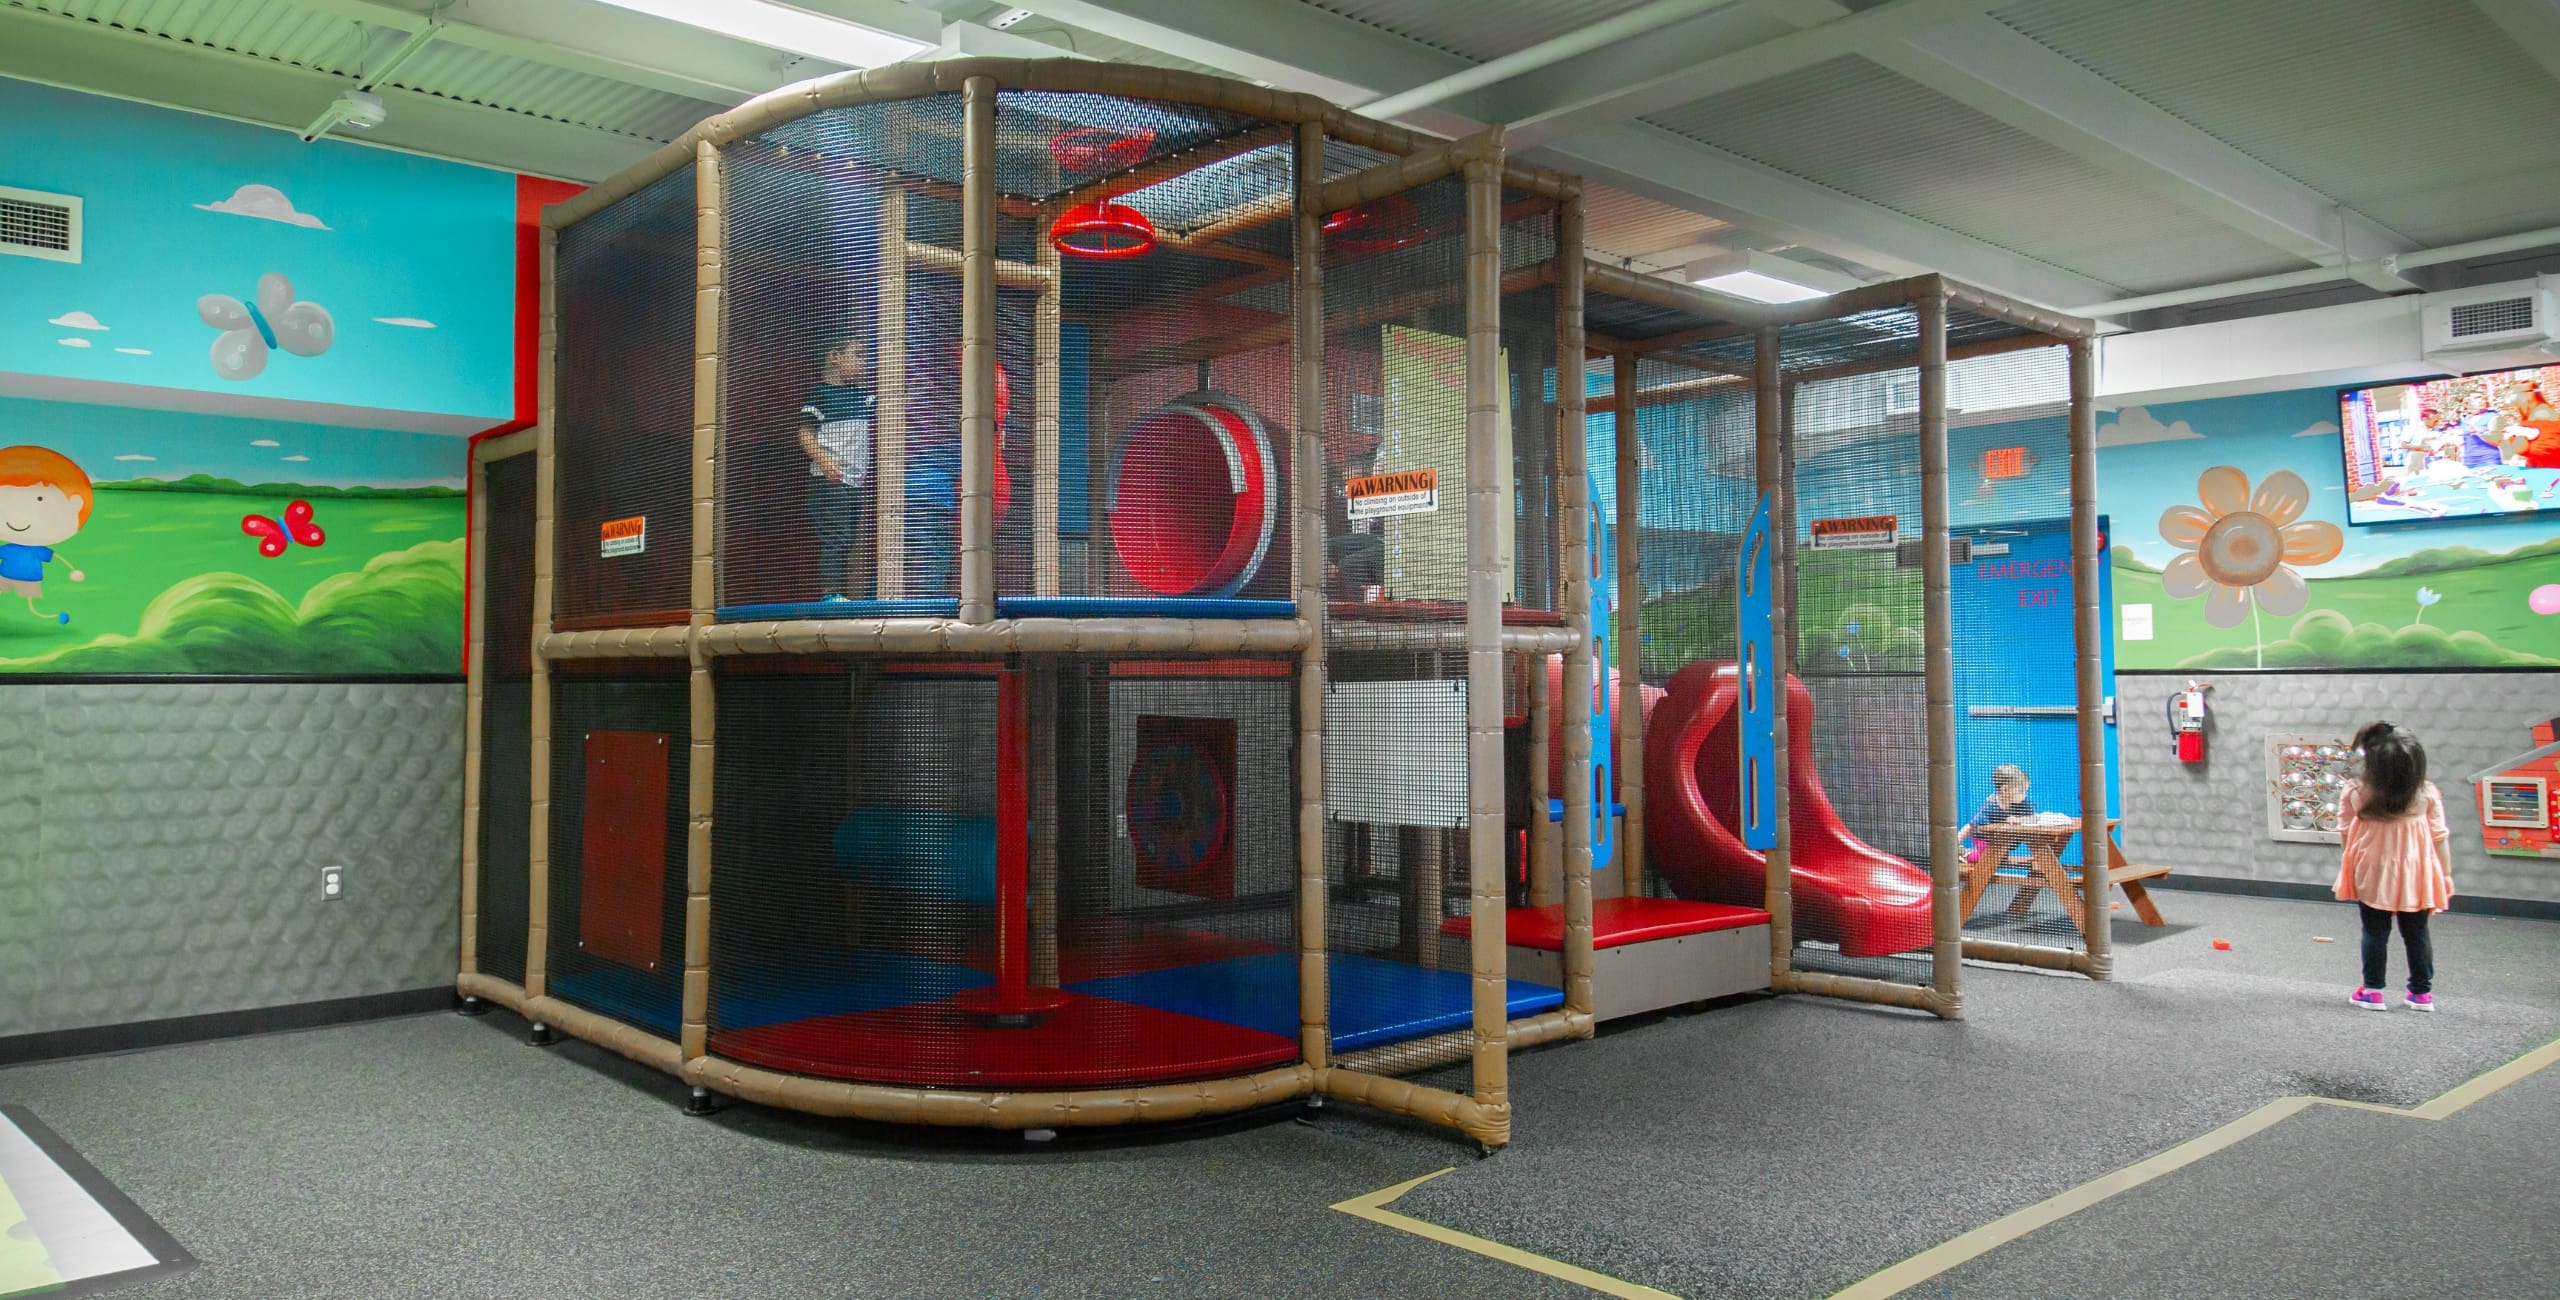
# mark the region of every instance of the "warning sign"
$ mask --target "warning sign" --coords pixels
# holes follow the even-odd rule
[[[1895,546],[1898,526],[1898,515],[1876,515],[1813,520],[1810,525],[1811,544],[1816,549],[1886,549]]]
[[[1348,518],[1354,521],[1436,512],[1438,502],[1437,469],[1425,468],[1351,479],[1345,485]]]
[[[600,527],[602,556],[609,558],[642,554],[645,550],[646,516],[604,521]]]

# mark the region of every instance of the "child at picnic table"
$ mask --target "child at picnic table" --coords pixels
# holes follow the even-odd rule
[[[1985,850],[1983,840],[1976,835],[1982,828],[2034,816],[2037,810],[2027,796],[2030,783],[2029,777],[2019,765],[2004,762],[1993,768],[1992,775],[1992,793],[1982,804],[1963,830],[1970,847],[1965,851],[1964,861],[1970,864],[1979,862]]]

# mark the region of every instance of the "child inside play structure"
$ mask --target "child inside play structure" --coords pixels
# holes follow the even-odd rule
[[[1972,841],[1963,858],[1968,863],[1978,862],[1985,850],[1980,839],[1973,838],[1976,831],[1984,827],[2034,816],[2037,810],[2027,796],[2031,779],[2019,765],[2003,762],[1992,770],[1993,792],[1983,803],[1965,827],[1966,836]]]
[[[819,374],[798,414],[798,441],[809,459],[808,514],[819,543],[819,592],[826,599],[869,598],[874,584],[874,523],[869,505],[875,407],[867,349],[859,337],[839,336],[822,345]]]

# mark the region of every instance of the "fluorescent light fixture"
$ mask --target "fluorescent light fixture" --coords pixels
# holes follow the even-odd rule
[[[601,0],[613,6],[736,38],[773,49],[807,55],[850,68],[869,68],[894,63],[933,47],[928,43],[769,0]]]
[[[1855,287],[1859,283],[1850,277],[1758,250],[1744,250],[1692,263],[1685,272],[1691,283],[1709,291],[1767,304],[1784,304],[1820,298]]]

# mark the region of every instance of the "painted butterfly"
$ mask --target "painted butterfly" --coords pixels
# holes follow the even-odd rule
[[[318,547],[325,542],[325,534],[313,521],[313,509],[307,501],[295,500],[288,505],[280,519],[254,514],[242,517],[241,528],[244,534],[260,538],[258,549],[262,555],[271,558],[282,556],[294,541],[308,547]]]
[[[197,301],[200,318],[208,325],[222,332],[212,344],[210,356],[216,373],[228,381],[247,381],[262,372],[274,347],[305,357],[321,355],[334,343],[334,320],[324,306],[296,300],[292,284],[282,273],[268,272],[260,277],[253,302],[247,303],[223,294],[206,294]]]

